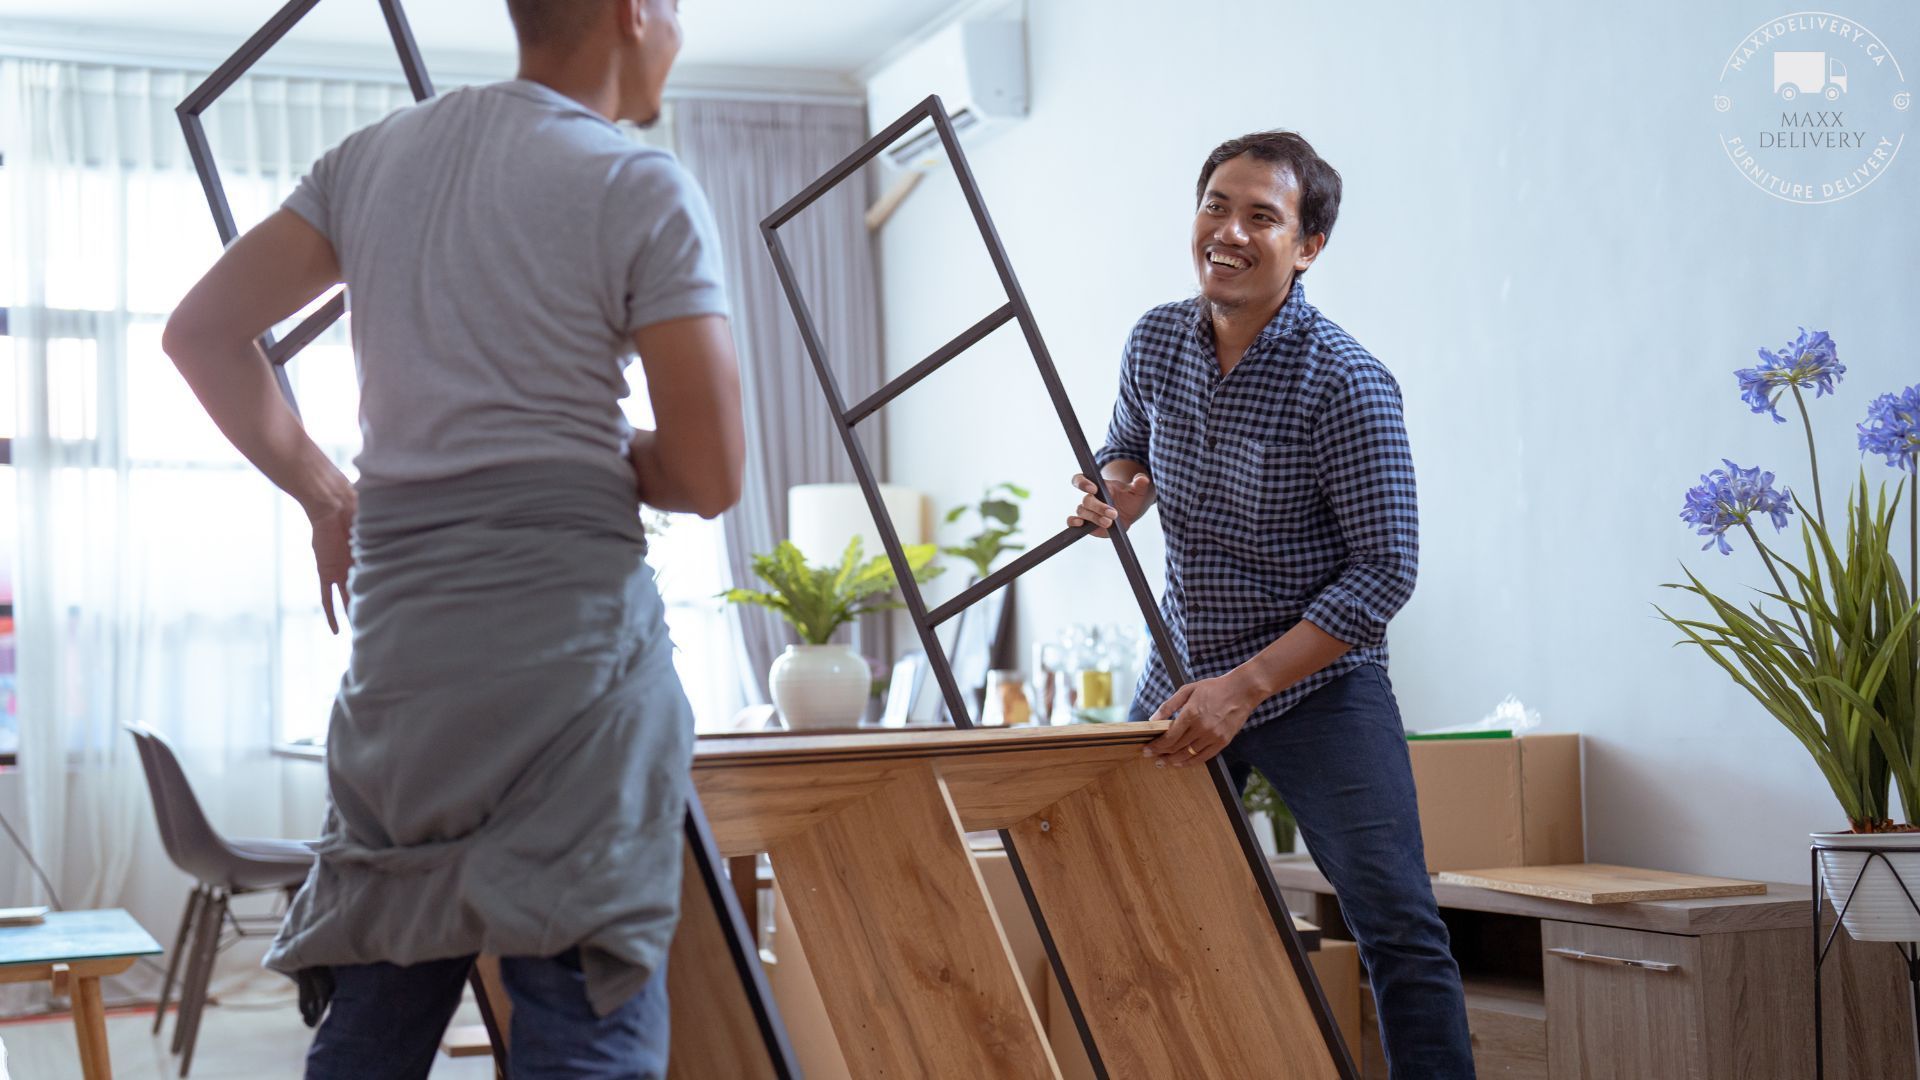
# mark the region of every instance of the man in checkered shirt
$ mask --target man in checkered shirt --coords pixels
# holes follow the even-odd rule
[[[1341,178],[1297,133],[1265,131],[1229,141],[1210,154],[1201,170],[1191,244],[1200,296],[1159,306],[1141,318],[1128,338],[1107,442],[1096,456],[1116,504],[1103,502],[1086,476],[1074,477],[1084,497],[1070,525],[1130,524],[1157,504],[1167,542],[1167,580],[1162,611],[1193,681],[1176,688],[1156,655],[1141,682],[1133,719],[1173,719],[1169,730],[1145,749],[1160,765],[1199,766],[1222,753],[1240,784],[1257,767],[1291,809],[1318,865],[1334,886],[1370,976],[1390,1075],[1398,1080],[1453,1080],[1474,1075],[1460,978],[1427,874],[1404,731],[1387,673],[1386,624],[1413,591],[1417,561],[1415,480],[1398,385],[1384,365],[1307,302],[1300,280],[1323,249],[1337,216]]]

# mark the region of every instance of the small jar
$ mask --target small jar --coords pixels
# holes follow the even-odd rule
[[[1030,723],[1033,718],[1033,705],[1023,673],[1010,670],[989,671],[980,726],[1017,726]]]

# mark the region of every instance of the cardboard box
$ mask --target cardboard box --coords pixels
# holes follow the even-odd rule
[[[1361,994],[1370,992],[1361,978],[1356,942],[1323,938],[1319,949],[1309,954],[1309,960],[1337,1025],[1353,1059],[1358,1062],[1361,1056]]]
[[[1501,739],[1413,740],[1409,744],[1429,874],[1450,870],[1585,862],[1580,736],[1558,732]]]

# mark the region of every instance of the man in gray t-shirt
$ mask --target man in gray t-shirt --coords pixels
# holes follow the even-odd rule
[[[652,122],[681,39],[675,0],[507,0],[522,50],[519,79],[452,92],[360,130],[319,160],[282,209],[235,242],[173,313],[162,344],[224,434],[310,515],[323,609],[331,625],[352,606],[353,658],[334,705],[328,744],[329,808],[315,863],[266,960],[300,982],[303,1011],[320,1026],[307,1062],[308,1080],[425,1077],[476,953],[497,953],[513,1005],[512,1068],[515,1078],[664,1076],[666,1053],[665,960],[676,917],[692,717],[677,681],[635,506],[716,516],[738,498],[744,452],[739,386],[710,208],[672,155],[635,144],[612,121]],[[342,281],[348,286],[364,440],[354,484],[316,447],[279,393],[257,336]],[[658,426],[636,431],[622,420],[623,368],[637,350]]]

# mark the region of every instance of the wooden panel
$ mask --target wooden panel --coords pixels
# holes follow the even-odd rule
[[[1743,1080],[1798,1079],[1814,1075],[1810,934],[1796,931],[1767,931],[1703,939],[1707,1048],[1713,1077]],[[1915,1071],[1909,1001],[1904,992],[1905,972],[1894,947],[1876,944],[1863,947],[1841,936],[1823,969],[1826,1039],[1826,1076],[1831,1080],[1913,1080]]]
[[[926,730],[874,728],[852,733],[826,734],[791,733],[742,736],[703,736],[696,742],[694,769],[742,765],[750,767],[802,762],[868,760],[894,757],[918,760],[934,756],[949,758],[971,753],[994,753],[1008,750],[1125,745],[1140,746],[1161,734],[1169,723],[1085,724],[1052,727],[959,729],[948,727]]]
[[[1767,883],[1767,895],[1682,900],[1635,902],[1599,906],[1518,895],[1435,880],[1433,888],[1439,907],[1679,934],[1698,935],[1765,929],[1809,928],[1810,894],[1806,884]],[[1306,855],[1279,855],[1270,861],[1275,878],[1282,887],[1331,898],[1334,889]],[[1320,922],[1330,921],[1323,912]]]
[[[71,978],[90,977],[106,977],[120,974],[130,968],[135,962],[133,956],[92,960],[83,960],[63,965]],[[0,967],[0,984],[48,981],[53,980],[55,964],[50,963],[27,963]]]
[[[1764,883],[1593,863],[1447,871],[1437,875],[1440,882],[1585,904],[1597,904],[1754,895],[1764,895],[1769,889]]]
[[[806,1080],[850,1080],[851,1075],[827,1014],[825,1004],[776,877],[773,893],[774,929],[768,941],[772,959],[764,964],[768,983],[777,1002],[797,1064]]]
[[[1506,1078],[1510,1080],[1547,1080],[1549,1074],[1546,1012],[1542,990],[1538,985],[1524,985],[1512,981],[1468,979],[1464,981],[1472,1051],[1477,1073],[1481,1078]]]
[[[1138,743],[1130,741],[1117,744],[962,756],[940,759],[937,766],[965,829],[975,831],[1006,828],[1083,787],[1121,763],[1142,760]]]
[[[1053,915],[1047,922],[1111,1078],[1332,1077],[1338,1075],[1326,1042],[1221,806],[1207,769],[1162,769],[1136,759],[1009,830],[1041,908]]]
[[[776,1074],[712,899],[708,896],[692,845],[685,846],[680,920],[671,947],[667,970],[671,1033],[668,1080],[710,1080],[719,1076],[744,1080],[773,1080]]]
[[[852,1075],[859,1078],[992,1077],[998,1080],[1059,1077],[1054,1061],[944,790],[929,765],[902,767],[879,789],[770,848],[769,853]]]
[[[1543,949],[1565,948],[1609,957],[1676,965],[1669,972],[1569,959],[1548,953],[1544,966],[1549,1064],[1553,1080],[1709,1080],[1703,1039],[1703,974],[1700,939],[1551,921],[1542,925]]]
[[[725,858],[766,852],[786,837],[805,831],[893,780],[914,765],[876,766],[857,762],[817,761],[751,767],[697,768],[692,775],[716,846]]]
[[[1855,942],[1842,931],[1822,968],[1823,1029],[1825,1036],[1825,1074],[1828,1080],[1916,1080],[1914,1017],[1907,967],[1896,945],[1876,942]],[[1805,970],[1811,965],[1811,935],[1794,934],[1782,946],[1803,959],[1799,971],[1809,994],[1812,986]],[[1833,915],[1831,908],[1826,911],[1826,925],[1830,929]],[[1812,1073],[1803,1071],[1794,1080]]]

